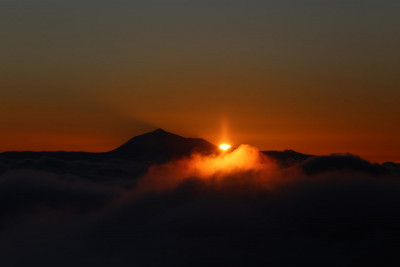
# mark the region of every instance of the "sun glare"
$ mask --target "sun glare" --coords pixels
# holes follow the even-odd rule
[[[227,144],[221,144],[219,147],[220,149],[225,151],[231,148],[231,145]]]

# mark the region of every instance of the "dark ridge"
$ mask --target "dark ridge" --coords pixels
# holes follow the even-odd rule
[[[286,150],[282,151],[260,151],[265,155],[266,155],[270,158],[274,159],[276,162],[282,166],[291,166],[295,164],[304,162],[308,159],[315,157],[314,155],[303,154],[292,150]]]
[[[106,160],[112,158],[123,158],[141,160],[163,160],[188,155],[193,152],[208,154],[217,151],[217,147],[205,140],[200,138],[185,138],[171,133],[159,128],[157,130],[134,137],[127,142],[116,149],[109,152],[98,153],[82,152],[52,151],[42,151],[38,152],[30,151],[20,151],[22,152],[11,151],[0,153],[0,159],[11,160],[16,160],[31,159],[35,160],[45,157],[55,158],[68,161],[77,160]]]
[[[158,130],[134,137],[124,144],[116,149],[109,152],[110,155],[114,156],[148,160],[149,159],[162,159],[174,157],[179,157],[187,155],[193,152],[206,153],[211,153],[217,150],[216,146],[201,138],[185,138],[178,135],[167,132],[162,129],[156,129]]]
[[[31,159],[38,159],[44,157],[48,157],[55,158],[63,160],[85,160],[92,159],[94,160],[103,159],[107,158],[105,153],[101,153],[81,152],[82,151],[77,152],[71,151],[73,152],[61,151],[8,151],[6,152],[0,153],[0,159],[10,159],[14,160]]]
[[[372,163],[368,161],[363,159],[358,156],[350,154],[334,154],[332,155],[315,157],[302,163],[300,166],[306,174],[310,175],[324,172],[335,171],[359,172],[366,173],[373,175],[382,175],[388,173],[389,169],[382,165],[376,163]]]
[[[386,162],[382,163],[383,166],[392,168],[396,168],[400,169],[400,163],[389,162]]]

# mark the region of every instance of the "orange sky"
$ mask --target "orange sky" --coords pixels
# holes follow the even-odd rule
[[[202,137],[215,143],[227,138],[234,144],[247,143],[265,150],[293,149],[300,152],[312,154],[328,154],[336,152],[351,152],[373,161],[400,161],[400,53],[400,28],[395,1],[364,1],[362,5],[353,0],[321,4],[317,1],[308,1],[305,5],[293,0],[275,1],[235,1],[229,4],[223,1],[194,1],[190,3],[182,1],[154,1],[129,3],[125,1],[100,2],[96,5],[74,1],[58,1],[54,3],[22,0],[17,3],[7,2],[0,9],[0,24],[2,28],[0,79],[0,151],[13,150],[68,150],[105,151],[115,148],[131,137],[160,127],[183,136]],[[221,128],[226,124],[226,138]]]

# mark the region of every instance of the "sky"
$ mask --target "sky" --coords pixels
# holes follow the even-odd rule
[[[136,135],[159,128],[187,137],[201,137],[217,144],[224,141],[237,145],[243,143],[251,144],[262,150],[277,150],[290,149],[309,154],[353,153],[372,161],[400,161],[400,2],[385,0],[244,0],[179,0],[114,1],[74,0],[17,0],[1,0],[0,5],[0,151],[15,150],[73,150],[97,152],[111,150]]]

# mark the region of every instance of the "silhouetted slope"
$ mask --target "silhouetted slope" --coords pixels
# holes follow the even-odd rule
[[[289,166],[293,165],[297,163],[300,163],[310,158],[314,157],[313,155],[309,155],[300,153],[292,150],[286,150],[282,151],[262,151],[262,153],[275,160],[281,165],[284,166]]]
[[[197,138],[185,138],[165,131],[161,129],[158,129],[152,132],[137,136],[133,138],[121,146],[114,150],[109,152],[110,155],[115,156],[120,156],[138,159],[161,159],[173,157],[178,157],[188,155],[193,152],[207,153],[211,153],[217,150],[217,147],[203,139]]]

